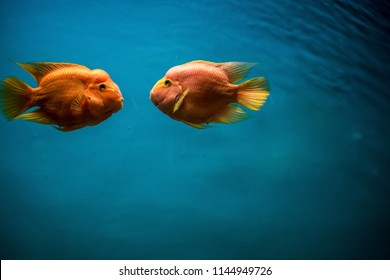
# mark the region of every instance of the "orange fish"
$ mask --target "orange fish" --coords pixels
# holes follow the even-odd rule
[[[22,119],[39,123],[53,125],[58,129],[62,131],[70,131],[82,128],[86,126],[91,126],[96,125],[110,117],[114,113],[120,110],[123,105],[123,99],[119,87],[114,83],[106,72],[100,69],[92,70],[84,66],[76,64],[66,63],[39,62],[40,63],[19,63],[17,64],[34,76],[38,84],[38,88],[33,88],[17,78],[13,77],[9,77],[4,80],[0,91],[2,107],[5,117],[10,120],[17,119]],[[25,113],[24,112],[33,107],[39,107],[33,111]]]
[[[240,121],[246,118],[246,113],[239,106],[231,103],[237,103],[251,110],[259,110],[264,103],[269,93],[268,87],[265,78],[261,77],[254,78],[239,84],[233,84],[243,79],[254,64],[241,62],[236,62],[216,63],[205,61],[194,61],[170,68],[165,76],[155,84],[150,93],[150,99],[161,111],[176,120],[180,121],[197,128],[206,128],[208,124],[212,122],[219,123],[231,123]]]

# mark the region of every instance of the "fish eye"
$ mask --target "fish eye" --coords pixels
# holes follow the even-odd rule
[[[106,85],[104,84],[100,84],[99,87],[100,90],[102,91],[106,90]]]
[[[168,79],[164,81],[164,85],[167,87],[171,86],[172,83],[171,80]]]

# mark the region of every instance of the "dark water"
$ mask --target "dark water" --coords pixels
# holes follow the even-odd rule
[[[34,80],[13,62],[68,61],[106,70],[120,87],[125,98],[124,108],[102,124],[69,133],[62,133],[50,127],[29,122],[0,120],[0,169],[0,259],[390,259],[390,168],[390,126],[389,63],[390,5],[385,1],[141,1],[29,1],[15,0],[0,2],[0,78],[16,76],[35,86]],[[260,112],[250,112],[252,117],[244,122],[205,130],[198,130],[172,120],[155,108],[149,100],[149,91],[170,67],[196,59],[215,61],[245,61],[258,63],[249,77],[266,76],[271,84],[271,96]]]

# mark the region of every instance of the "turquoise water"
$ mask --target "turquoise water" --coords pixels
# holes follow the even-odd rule
[[[63,134],[49,126],[23,121],[11,121],[0,117],[0,259],[390,259],[390,207],[389,160],[390,127],[389,62],[390,6],[387,1],[139,1],[30,1],[15,0],[0,2],[0,77],[17,76],[35,87],[35,80],[13,62],[66,61],[106,70],[120,87],[125,100],[123,109],[102,124]],[[245,61],[258,63],[248,77],[266,76],[271,86],[271,95],[260,112],[249,112],[251,117],[244,122],[202,130],[198,130],[175,121],[160,112],[149,100],[149,91],[169,68],[196,59],[215,61]]]

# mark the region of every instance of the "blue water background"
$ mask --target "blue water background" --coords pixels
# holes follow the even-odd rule
[[[390,35],[389,6],[388,1],[264,1],[225,0],[177,1],[103,1],[7,0],[0,3],[0,78],[16,76],[36,87],[34,79],[13,62],[55,61],[72,62],[106,70],[120,87],[125,99],[123,109],[101,124],[64,134],[48,126],[24,121],[8,121],[0,117],[0,259],[390,259],[390,100],[389,89]],[[258,63],[248,77],[265,76],[270,81],[271,95],[260,112],[249,112],[251,117],[244,122],[203,130],[198,130],[171,119],[159,111],[149,100],[150,88],[169,68],[196,59],[215,61],[245,61]]]

